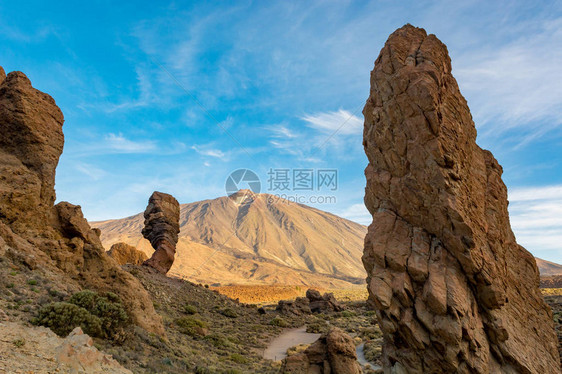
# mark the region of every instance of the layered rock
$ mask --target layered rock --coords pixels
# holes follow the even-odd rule
[[[360,374],[362,371],[357,359],[355,346],[350,336],[338,328],[332,328],[328,333],[323,335],[314,343],[303,352],[298,354],[287,357],[283,362],[281,373],[304,374]]]
[[[152,267],[162,273],[167,273],[173,264],[180,229],[179,224],[180,207],[178,202],[172,195],[156,191],[151,196],[147,207],[144,213],[145,222],[145,226],[142,231],[143,236],[150,242],[155,251],[150,259],[143,264]]]
[[[392,34],[381,51],[371,75],[371,91],[365,107],[364,148],[370,162],[365,171],[367,182],[365,203],[373,217],[365,242],[364,264],[368,274],[368,290],[384,335],[383,358],[387,372],[428,373],[475,372],[559,373],[560,365],[551,312],[542,299],[538,288],[539,276],[534,257],[517,243],[510,227],[507,205],[507,190],[501,179],[502,169],[491,153],[477,146],[475,127],[467,105],[451,72],[451,64],[446,47],[436,37],[407,24]]]
[[[156,313],[148,294],[137,279],[120,268],[116,262],[105,254],[99,236],[100,230],[91,229],[78,206],[63,202],[54,206],[55,196],[54,186],[56,165],[62,152],[64,141],[62,130],[63,115],[51,97],[33,88],[28,78],[22,72],[11,72],[0,84],[0,242],[3,248],[0,253],[11,261],[23,264],[31,269],[38,269],[73,291],[83,288],[89,288],[104,292],[111,291],[119,296],[134,322],[150,331],[160,334],[164,333],[161,319]]]
[[[145,253],[135,248],[135,247],[122,242],[113,244],[107,254],[111,257],[116,260],[118,264],[123,265],[127,264],[140,265],[144,263],[148,258]]]

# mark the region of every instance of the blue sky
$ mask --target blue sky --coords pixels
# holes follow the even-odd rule
[[[57,199],[80,204],[89,220],[124,217],[142,211],[152,190],[170,192],[183,203],[225,195],[224,183],[230,172],[241,167],[253,170],[262,178],[262,191],[266,190],[269,168],[338,169],[337,203],[316,206],[362,223],[371,221],[362,204],[366,159],[361,145],[362,119],[361,111],[369,91],[369,71],[390,32],[408,22],[437,35],[448,47],[453,60],[453,72],[470,106],[479,132],[478,143],[492,151],[504,168],[504,179],[509,189],[512,224],[519,242],[539,257],[562,263],[562,116],[562,2],[558,1],[431,1],[297,1],[116,2],[111,1],[73,2],[14,1],[0,3],[0,63],[6,71],[21,70],[29,76],[35,86],[53,96],[65,114],[65,149],[57,171]]]

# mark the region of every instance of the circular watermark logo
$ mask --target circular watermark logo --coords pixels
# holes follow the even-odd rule
[[[226,180],[225,187],[226,194],[234,201],[239,204],[249,202],[253,200],[255,194],[259,194],[261,190],[261,182],[257,174],[251,170],[247,169],[238,169],[230,173],[230,174]]]

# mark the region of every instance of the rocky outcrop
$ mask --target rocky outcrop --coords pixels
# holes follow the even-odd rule
[[[99,374],[103,373],[130,374],[132,372],[124,368],[109,355],[99,351],[93,344],[93,340],[78,327],[71,332],[65,339],[59,337],[49,329],[42,327],[29,327],[19,323],[9,322],[0,322],[0,328],[2,332],[0,336],[0,373],[32,373],[43,374],[59,372],[64,373],[84,373]]]
[[[306,297],[309,301],[309,305],[310,309],[313,313],[321,313],[329,311],[333,311],[338,312],[344,309],[342,305],[338,303],[336,299],[332,293],[326,293],[322,296],[319,291],[312,289],[308,289],[306,293]]]
[[[62,113],[50,96],[33,88],[28,78],[22,72],[12,72],[0,83],[0,161],[0,175],[7,177],[0,179],[0,218],[18,232],[29,232],[29,230],[43,231],[43,227],[48,224],[50,215],[55,199],[55,170],[63,148],[64,140],[62,129],[64,118]],[[2,70],[0,77],[4,75]]]
[[[107,253],[109,256],[116,260],[118,264],[123,265],[127,264],[140,265],[145,262],[148,258],[145,253],[141,251],[136,249],[135,247],[122,242],[120,242],[112,245],[110,249]]]
[[[337,312],[344,310],[344,308],[336,299],[332,293],[326,293],[323,295],[318,291],[314,289],[308,289],[306,293],[306,297],[298,297],[294,300],[280,300],[275,310],[283,314],[289,314],[300,315],[314,313]]]
[[[535,261],[531,254],[517,244],[509,223],[506,188],[501,179],[502,168],[491,154],[476,145],[476,130],[467,105],[451,72],[451,64],[446,47],[436,37],[408,24],[392,34],[381,51],[371,75],[371,91],[365,107],[364,146],[369,162],[365,172],[367,180],[365,203],[373,217],[365,242],[364,264],[367,271],[370,299],[376,307],[378,320],[384,335],[383,360],[387,372],[400,373],[499,373],[560,373],[560,365],[551,312],[544,302],[538,289],[539,275]]]
[[[281,373],[304,374],[358,374],[363,373],[357,359],[356,350],[352,338],[339,328],[332,328],[328,333],[322,336],[314,343],[303,352],[295,355],[289,356],[283,361]]]
[[[145,222],[145,226],[142,231],[143,236],[150,242],[155,251],[150,259],[143,264],[152,267],[162,273],[167,273],[171,267],[174,260],[179,231],[179,219],[180,209],[178,201],[172,196],[161,192],[155,191],[151,196],[147,207],[144,213]]]
[[[106,292],[110,291],[118,295],[134,322],[148,330],[162,335],[164,331],[161,319],[156,313],[148,294],[137,279],[121,269],[115,261],[105,254],[99,237],[100,231],[90,228],[79,207],[63,201],[54,206],[55,196],[54,186],[56,165],[62,152],[64,141],[62,131],[63,115],[51,97],[33,88],[28,78],[22,72],[11,72],[0,84],[0,240],[3,244],[2,255],[11,261],[22,264],[31,269],[39,269],[64,287],[74,291],[85,288]]]

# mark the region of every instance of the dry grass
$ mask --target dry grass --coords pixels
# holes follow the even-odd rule
[[[541,293],[542,291],[543,296],[549,296],[562,295],[562,288],[541,288]]]

